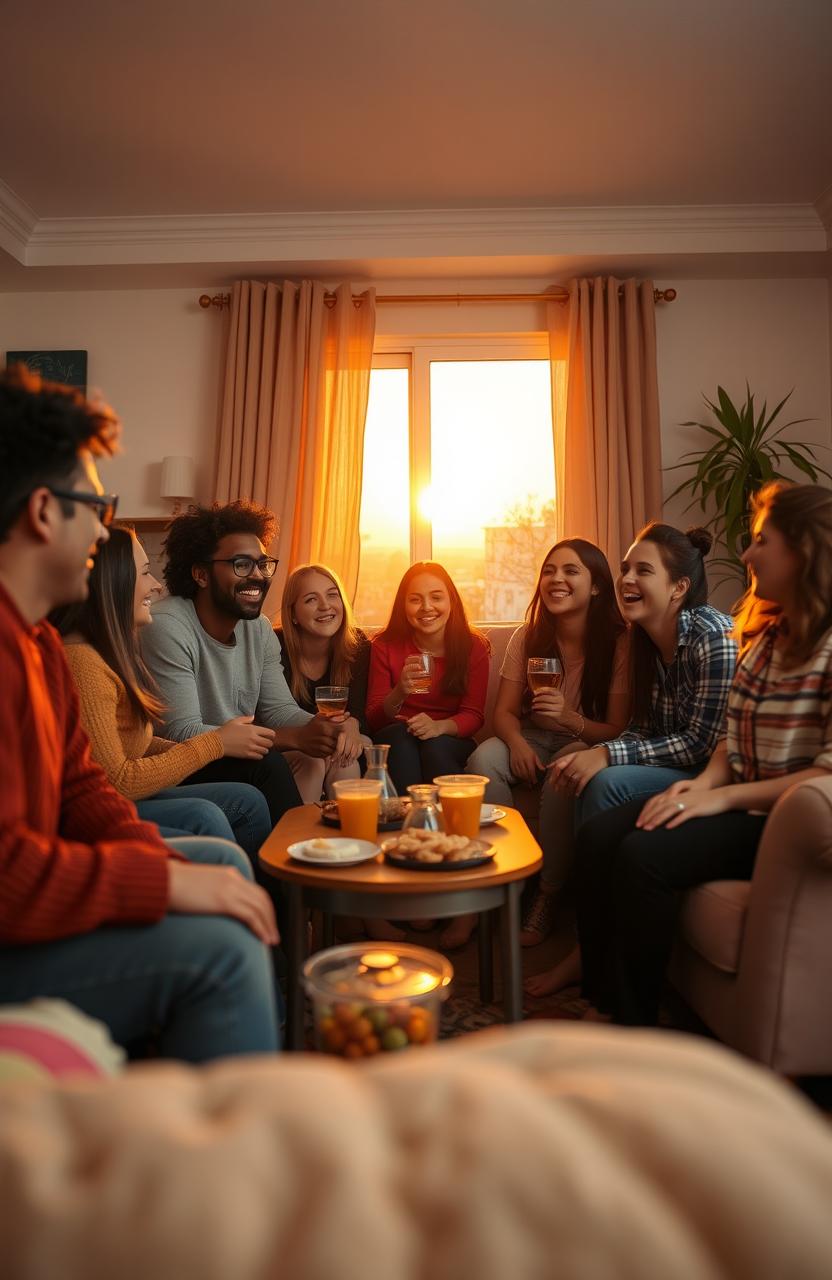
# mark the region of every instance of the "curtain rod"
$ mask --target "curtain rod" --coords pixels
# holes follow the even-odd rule
[[[558,286],[545,293],[464,294],[377,295],[376,304],[401,304],[456,303],[457,305],[475,303],[552,302],[566,303],[570,292],[562,286]],[[231,293],[222,293],[211,296],[205,293],[198,298],[199,306],[203,309],[215,308],[220,311],[231,305]],[[653,289],[654,302],[673,302],[678,295],[675,288]],[[325,304],[333,307],[337,296],[333,293],[325,293]],[[361,298],[356,296],[353,301],[356,306],[360,306]]]

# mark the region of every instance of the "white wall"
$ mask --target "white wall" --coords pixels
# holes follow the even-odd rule
[[[125,421],[124,454],[104,468],[105,484],[121,492],[123,514],[135,516],[167,514],[158,494],[161,457],[176,452],[197,458],[199,498],[210,497],[227,318],[198,309],[198,290],[169,290],[0,294],[0,349],[87,349],[89,386],[100,388]],[[804,439],[832,442],[829,284],[824,280],[669,280],[678,290],[678,299],[657,309],[660,396],[665,466],[696,443],[696,435],[677,426],[681,421],[702,416],[701,392],[714,396],[719,382],[736,398],[743,395],[746,376],[755,391],[772,405],[794,385],[790,415],[818,420],[798,429]],[[545,328],[544,306],[532,304],[454,306],[441,304],[415,307],[379,307],[378,334],[535,332]],[[550,281],[466,280],[465,291],[534,291]],[[449,281],[388,281],[379,292],[451,292],[455,287]],[[676,471],[666,477],[666,493],[677,484]]]
[[[222,377],[224,319],[200,310],[197,301],[199,290],[117,291],[0,294],[0,357],[4,362],[6,350],[86,349],[88,353],[88,387],[99,390],[123,419],[122,455],[101,467],[105,487],[121,493],[120,512],[127,516],[169,515],[170,507],[159,498],[161,458],[172,453],[192,456],[197,462],[198,496],[207,497],[212,487],[218,406]]]

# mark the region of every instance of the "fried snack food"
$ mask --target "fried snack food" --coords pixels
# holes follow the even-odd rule
[[[399,837],[385,846],[387,852],[392,855],[415,861],[429,863],[464,861],[476,855],[483,847],[464,836],[415,829],[406,831]]]

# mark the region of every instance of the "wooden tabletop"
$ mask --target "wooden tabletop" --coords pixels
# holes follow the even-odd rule
[[[320,809],[313,804],[287,810],[261,849],[259,856],[263,869],[284,881],[325,888],[352,888],[367,893],[425,894],[442,890],[471,889],[512,882],[530,876],[540,869],[542,862],[541,850],[518,811],[513,808],[506,808],[506,817],[500,821],[480,828],[479,838],[495,846],[497,851],[493,860],[477,868],[446,872],[406,870],[386,863],[382,855],[354,866],[322,867],[294,861],[287,853],[288,845],[319,836],[334,835],[333,829],[322,824]],[[379,841],[397,833],[381,833]]]

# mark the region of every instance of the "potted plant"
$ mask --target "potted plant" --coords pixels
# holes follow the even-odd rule
[[[817,461],[815,449],[806,443],[782,438],[784,431],[811,419],[796,419],[774,425],[790,396],[791,392],[768,414],[766,402],[757,413],[753,396],[747,383],[745,403],[737,408],[721,385],[717,390],[717,404],[703,396],[718,425],[696,421],[681,423],[686,427],[695,427],[714,438],[708,448],[687,451],[672,469],[696,468],[670,495],[670,499],[681,493],[689,493],[692,499],[686,510],[697,505],[707,514],[714,512],[706,522],[727,553],[710,562],[723,570],[722,582],[735,578],[744,584],[746,576],[740,557],[750,541],[748,518],[751,496],[764,484],[773,480],[794,480],[796,470],[815,483],[820,475],[832,477]],[[790,475],[780,469],[781,464],[790,464],[793,471]]]

